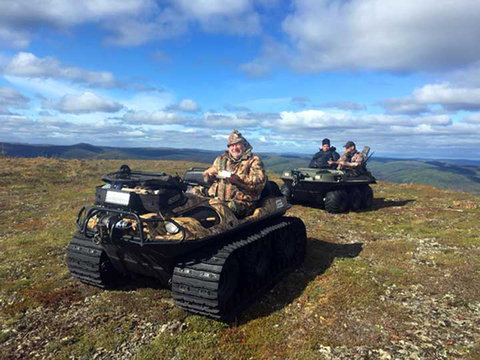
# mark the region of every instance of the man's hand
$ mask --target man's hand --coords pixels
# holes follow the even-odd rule
[[[344,160],[340,160],[336,162],[336,164],[344,166],[342,165],[345,165],[345,161]]]
[[[332,160],[329,160],[327,161],[328,165],[332,165],[336,163]]]
[[[239,176],[235,174],[230,174],[232,175],[228,178],[226,180],[232,183],[238,183],[240,181],[240,177]]]
[[[205,171],[205,174],[209,177],[207,178],[211,179],[215,178],[218,173],[217,169],[213,167],[211,167]]]

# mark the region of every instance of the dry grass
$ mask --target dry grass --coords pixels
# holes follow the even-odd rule
[[[0,358],[42,358],[65,359],[73,356],[78,359],[109,358],[114,354],[141,359],[257,359],[381,358],[383,352],[400,359],[416,354],[421,358],[474,358],[479,355],[480,295],[480,243],[479,232],[480,198],[469,194],[449,192],[425,186],[382,183],[375,186],[375,202],[373,211],[332,215],[320,209],[296,205],[289,211],[289,215],[301,217],[306,224],[309,238],[307,259],[301,268],[288,276],[233,324],[223,324],[185,313],[174,306],[170,292],[159,287],[154,281],[142,278],[115,291],[104,291],[81,284],[70,277],[65,262],[65,249],[75,231],[75,218],[80,207],[91,203],[102,173],[116,170],[125,162],[135,169],[182,174],[192,163],[168,161],[99,161],[43,159],[17,159],[1,158],[0,163],[0,340],[3,349]]]

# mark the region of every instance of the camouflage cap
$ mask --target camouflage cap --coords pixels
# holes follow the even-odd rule
[[[233,130],[231,134],[229,135],[227,144],[228,146],[242,142],[244,142],[246,143],[247,141],[238,130]]]
[[[353,146],[354,147],[355,147],[355,143],[352,141],[347,141],[345,145],[342,147],[348,148]]]

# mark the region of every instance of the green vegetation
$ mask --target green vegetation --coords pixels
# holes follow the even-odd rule
[[[224,324],[183,312],[174,305],[170,291],[162,288],[152,279],[137,278],[116,290],[104,291],[81,284],[70,277],[65,262],[66,247],[75,231],[75,219],[79,208],[93,202],[95,186],[99,184],[101,175],[127,163],[134,169],[183,174],[186,169],[199,164],[178,161],[25,159],[1,158],[0,163],[0,329],[1,358],[22,358],[79,359],[124,357],[139,359],[361,359],[372,358],[471,359],[478,358],[480,343],[478,328],[480,321],[480,198],[470,194],[444,191],[430,186],[381,182],[374,187],[375,201],[372,211],[334,215],[319,209],[295,205],[289,211],[289,215],[301,217],[307,226],[308,238],[307,258],[303,266],[283,280],[232,324]],[[271,178],[279,180],[278,174],[270,173]]]
[[[480,167],[472,165],[463,165],[451,163],[444,161],[413,160],[409,161],[393,160],[385,162],[378,162],[373,160],[369,162],[369,168],[374,175],[383,181],[388,181],[398,183],[415,183],[438,187],[445,189],[469,192],[480,195]]]
[[[368,168],[378,180],[399,183],[414,183],[433,186],[443,189],[468,192],[480,195],[480,162],[476,161],[426,160],[406,160],[378,158],[375,156],[369,161]],[[123,148],[99,147],[81,143],[70,146],[38,145],[31,145],[0,143],[9,157],[41,157],[75,159],[105,159],[155,160],[193,161],[210,165],[218,154],[218,151],[212,151],[189,149],[161,148]],[[267,169],[272,172],[279,174],[285,171],[301,167],[307,167],[312,156],[304,155],[293,155],[261,153],[261,157]]]

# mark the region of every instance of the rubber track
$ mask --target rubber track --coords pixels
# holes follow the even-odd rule
[[[172,284],[173,297],[176,305],[185,310],[193,313],[224,321],[231,320],[257,300],[270,288],[288,273],[298,267],[303,260],[304,255],[299,260],[291,259],[290,261],[274,258],[272,248],[276,239],[283,233],[287,236],[287,241],[301,241],[305,247],[306,239],[305,226],[299,218],[283,217],[274,222],[256,229],[254,233],[239,239],[234,239],[228,244],[198,258],[202,260],[191,261],[176,265],[173,273]],[[271,263],[266,277],[245,280],[242,270],[242,263],[254,246],[261,246],[260,250],[269,249],[272,253]],[[218,291],[222,268],[230,257],[234,257],[240,266],[239,281],[232,299],[226,304],[219,300]],[[299,238],[292,238],[292,234],[297,234]]]
[[[100,246],[94,244],[92,240],[84,237],[79,234],[75,234],[67,248],[67,265],[70,272],[73,277],[84,283],[102,288],[109,288],[110,283],[101,271],[101,265],[103,250]]]

